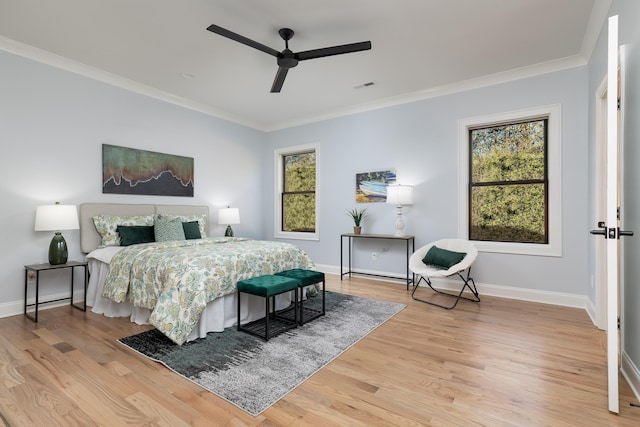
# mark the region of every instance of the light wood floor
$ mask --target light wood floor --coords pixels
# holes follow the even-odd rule
[[[625,381],[621,378],[620,416],[607,411],[605,336],[593,326],[583,310],[486,297],[479,304],[463,301],[451,312],[413,301],[403,285],[360,279],[344,280],[328,275],[328,290],[405,303],[408,307],[389,320],[258,417],[251,416],[161,366],[117,344],[116,339],[149,329],[129,323],[128,319],[113,319],[64,307],[41,311],[37,325],[22,316],[0,319],[0,426],[171,426],[192,425],[267,426],[284,425],[307,426],[472,426],[640,426],[640,409],[629,405],[637,402]]]

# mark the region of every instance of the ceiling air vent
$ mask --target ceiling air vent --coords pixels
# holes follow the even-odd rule
[[[376,82],[370,81],[368,82],[367,82],[354,86],[354,89],[359,89],[372,86],[376,84],[374,83]]]

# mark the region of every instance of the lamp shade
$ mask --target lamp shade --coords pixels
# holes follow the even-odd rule
[[[402,205],[409,205],[413,204],[413,191],[414,187],[409,185],[393,184],[387,186],[387,197],[386,202],[391,204]]]
[[[218,215],[218,224],[227,225],[240,224],[239,209],[237,208],[224,208],[219,210]]]
[[[63,230],[70,230],[79,228],[77,209],[75,205],[62,205],[58,203],[52,205],[46,205],[38,206],[36,212],[35,227],[35,231],[56,231],[49,246],[49,251],[48,255],[50,264],[55,265],[66,264],[68,257],[68,250],[66,242],[60,231]]]
[[[76,205],[67,205],[55,204],[53,205],[43,205],[37,207],[34,231],[54,231],[79,229],[79,223]]]
[[[234,233],[232,229],[231,225],[240,223],[239,212],[238,208],[232,208],[228,207],[219,210],[218,215],[218,224],[225,225],[226,223],[227,227],[225,232],[225,236],[230,237],[234,237]]]

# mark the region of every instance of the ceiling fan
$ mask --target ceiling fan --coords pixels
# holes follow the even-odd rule
[[[294,36],[294,31],[288,28],[281,28],[278,33],[285,42],[285,49],[281,52],[216,25],[210,25],[207,30],[267,53],[277,58],[278,69],[271,88],[271,93],[278,93],[280,92],[289,69],[297,66],[299,61],[336,55],[367,50],[371,49],[371,42],[368,41],[310,50],[295,53],[290,50],[288,46],[288,41]]]

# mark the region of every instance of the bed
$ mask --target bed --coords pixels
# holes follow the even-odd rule
[[[239,280],[263,274],[270,274],[290,268],[316,269],[313,262],[302,250],[293,245],[279,242],[261,241],[238,237],[213,237],[134,243],[124,247],[125,232],[121,240],[115,226],[106,227],[102,220],[107,219],[107,223],[125,225],[131,229],[152,225],[154,220],[179,218],[182,223],[195,222],[198,229],[208,235],[208,206],[135,204],[85,203],[80,206],[80,230],[81,250],[86,254],[89,265],[90,278],[87,293],[87,304],[96,313],[111,317],[129,317],[131,321],[140,324],[151,324],[177,344],[203,337],[210,332],[219,332],[237,323],[237,305],[235,284]],[[244,296],[240,321],[244,323],[264,317],[264,300],[251,296],[246,301]],[[276,309],[285,308],[291,303],[291,294],[282,294],[276,301]]]

